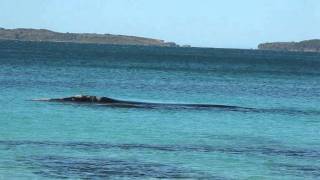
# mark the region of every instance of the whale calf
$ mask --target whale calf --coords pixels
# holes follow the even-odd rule
[[[226,105],[212,104],[189,104],[167,103],[160,103],[146,102],[128,101],[115,99],[107,97],[103,97],[86,95],[78,95],[74,96],[61,98],[43,99],[34,99],[31,101],[40,101],[57,102],[68,103],[89,104],[93,104],[110,106],[115,107],[139,108],[200,108],[202,109],[215,108],[233,110],[248,110],[252,108],[248,108],[237,106]]]

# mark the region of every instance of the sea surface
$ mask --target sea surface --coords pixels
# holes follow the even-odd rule
[[[57,43],[0,41],[0,179],[53,179],[57,178],[80,179],[219,179],[320,179],[320,54],[315,53],[281,52],[250,50],[190,48],[171,48]],[[194,108],[142,108],[108,107],[86,104],[72,104],[29,101],[36,98],[56,98],[77,95],[84,94],[109,97],[124,100],[163,103],[183,103],[229,105],[250,108],[246,110],[239,110],[219,108],[198,109]]]

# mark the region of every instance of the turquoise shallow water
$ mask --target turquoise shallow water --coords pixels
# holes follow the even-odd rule
[[[84,178],[141,179],[163,178],[212,179],[318,179],[320,175],[320,54],[306,53],[288,53],[261,51],[215,49],[142,47],[128,46],[84,45],[57,43],[38,43],[1,41],[0,49],[0,179],[42,179],[61,178],[80,179]],[[87,105],[64,104],[28,101],[35,98],[63,97],[77,94],[86,94],[110,97],[127,100],[166,103],[199,103],[232,105],[255,108],[255,111],[233,111],[226,109],[166,109],[122,108]]]

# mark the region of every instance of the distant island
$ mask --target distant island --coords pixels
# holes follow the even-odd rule
[[[28,41],[60,42],[83,43],[103,44],[122,45],[137,45],[150,46],[173,47],[178,47],[180,46],[173,42],[166,42],[163,40],[132,36],[118,35],[106,34],[84,33],[65,33],[55,32],[50,30],[44,29],[30,29],[24,28],[12,29],[8,29],[0,28],[0,40],[7,40]]]
[[[280,42],[266,43],[260,44],[258,45],[258,49],[262,50],[266,50],[285,51],[290,51],[309,52],[320,52],[320,39],[314,39],[312,40],[308,40],[297,42]]]

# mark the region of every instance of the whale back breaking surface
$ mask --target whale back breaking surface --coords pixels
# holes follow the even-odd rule
[[[182,108],[187,109],[202,109],[217,108],[222,109],[237,110],[241,109],[245,110],[246,109],[251,109],[237,106],[224,105],[214,104],[189,104],[167,103],[159,103],[145,102],[129,101],[119,100],[107,97],[103,97],[84,95],[78,95],[76,96],[66,97],[62,98],[42,99],[33,99],[33,101],[44,101],[55,102],[68,103],[87,104],[91,104],[104,105],[114,107],[138,108],[173,108],[177,109]]]
[[[106,104],[119,102],[120,101],[111,98],[105,97],[90,96],[84,95],[77,95],[79,96],[74,96],[62,98],[50,99],[48,101],[65,102],[83,103],[99,103]]]
[[[133,108],[156,109],[179,109],[202,110],[207,110],[214,109],[228,111],[246,112],[265,113],[289,114],[310,115],[320,115],[320,111],[302,111],[297,109],[285,108],[273,108],[269,109],[259,108],[254,108],[237,106],[216,104],[188,104],[166,103],[140,102],[134,101],[128,101],[115,99],[107,97],[103,97],[84,95],[78,95],[74,96],[61,98],[35,99],[31,101],[42,101],[64,103],[71,103],[92,105],[96,105],[108,107],[121,108]]]

